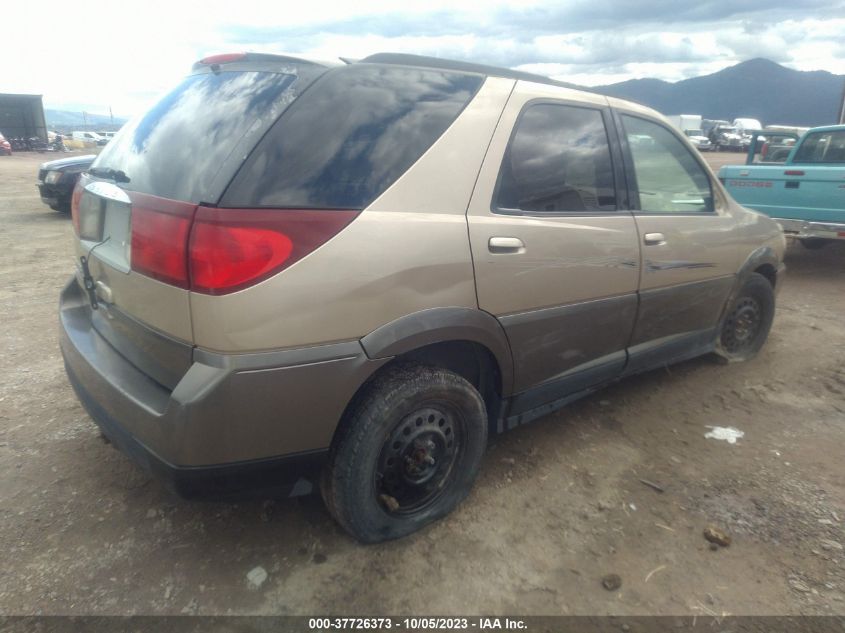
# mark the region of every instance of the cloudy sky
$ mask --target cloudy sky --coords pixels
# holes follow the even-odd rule
[[[632,78],[653,77],[673,81],[713,72],[747,59],[763,56],[798,70],[824,70],[845,75],[845,0],[571,0],[560,2],[517,0],[480,2],[469,0],[377,0],[289,2],[282,0],[208,0],[200,2],[126,0],[119,2],[80,0],[41,0],[36,4],[22,0],[4,2],[0,75],[0,92],[42,93],[47,107],[107,113],[110,105],[116,115],[134,115],[186,73],[194,61],[210,53],[242,51],[285,52],[332,60],[339,56],[358,58],[380,51],[426,54],[518,68],[585,85],[600,85]],[[32,24],[35,12],[42,16],[39,29],[20,29],[13,25]]]

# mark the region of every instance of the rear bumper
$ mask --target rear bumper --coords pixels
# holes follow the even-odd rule
[[[772,218],[779,223],[786,236],[798,239],[812,238],[833,239],[845,239],[845,223],[812,222],[814,221],[779,218]]]
[[[255,354],[225,355],[194,349],[192,364],[171,391],[137,368],[105,340],[93,326],[91,307],[74,277],[62,291],[60,307],[60,342],[67,373],[80,401],[103,432],[119,448],[146,469],[166,479],[182,496],[197,496],[207,490],[223,492],[266,488],[296,494],[308,493],[326,455],[332,436],[345,408],[360,385],[387,359],[369,360],[357,341],[293,350]]]

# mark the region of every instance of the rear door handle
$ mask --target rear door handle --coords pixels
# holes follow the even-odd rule
[[[644,244],[649,246],[654,245],[662,245],[666,243],[665,237],[663,233],[656,232],[654,233],[648,233],[644,234]]]
[[[525,251],[525,245],[521,239],[513,237],[490,237],[488,243],[488,248],[491,253],[501,254],[514,253],[521,253]]]

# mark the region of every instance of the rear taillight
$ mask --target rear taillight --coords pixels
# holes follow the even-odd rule
[[[71,212],[74,229],[78,236],[80,233],[80,223],[79,208],[80,202],[84,189],[84,187],[88,180],[86,176],[80,176],[73,190],[71,200]]]
[[[193,218],[197,207],[193,204],[174,201],[153,196],[132,193],[131,225],[131,268],[135,271],[166,283],[184,288],[189,288],[187,245]]]
[[[318,248],[341,231],[360,213],[356,210],[317,210],[212,208],[131,192],[131,270],[175,286],[206,294],[219,295],[230,293],[258,283],[288,267]],[[75,209],[79,206],[75,191]]]
[[[341,210],[241,209],[227,209],[200,207],[196,214],[188,248],[191,290],[212,295],[226,294],[257,283],[286,268],[307,255],[336,235],[358,215],[359,211]]]

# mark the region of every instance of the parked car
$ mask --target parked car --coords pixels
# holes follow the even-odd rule
[[[9,141],[0,133],[0,155],[12,156],[12,147]]]
[[[685,130],[684,132],[692,145],[701,151],[710,151],[714,148],[708,137],[704,135],[703,131],[699,129],[693,130]]]
[[[92,417],[112,442],[188,496],[250,482],[255,486],[282,486],[291,494],[307,494],[318,480],[328,509],[343,527],[361,541],[375,542],[407,535],[452,511],[471,490],[490,435],[527,423],[620,378],[714,351],[730,361],[750,358],[762,347],[772,322],[785,242],[776,222],[736,205],[686,138],[652,109],[510,70],[408,55],[378,54],[348,65],[329,67],[290,57],[240,53],[203,59],[178,87],[103,149],[74,192],[77,271],[60,295],[61,345],[70,382]]]
[[[86,155],[82,156],[75,156],[43,163],[39,167],[37,184],[42,202],[54,210],[66,213],[70,212],[72,192],[81,174],[89,168],[96,157],[95,155]]]
[[[97,133],[88,131],[73,131],[71,137],[74,141],[81,141],[85,143],[92,143],[98,146],[103,146],[107,144],[108,140]]]
[[[837,240],[845,239],[845,200],[842,193],[845,174],[845,125],[812,128],[790,147],[787,143],[767,150],[766,163],[787,154],[785,160],[779,164],[759,164],[753,152],[749,152],[746,165],[721,167],[719,177],[733,197],[740,203],[775,218],[787,235],[799,240],[807,248],[819,248]]]

